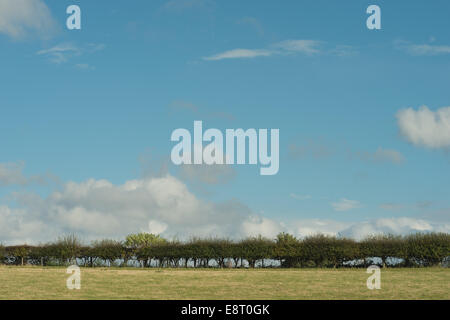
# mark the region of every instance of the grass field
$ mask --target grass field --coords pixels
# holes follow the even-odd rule
[[[15,267],[0,266],[0,299],[201,299],[370,299],[450,299],[450,268],[385,269],[381,270],[381,290],[367,290],[366,281],[370,274],[366,274],[365,269],[282,269],[230,270],[157,269],[81,268],[81,290],[67,290],[65,281],[69,277],[65,268]]]

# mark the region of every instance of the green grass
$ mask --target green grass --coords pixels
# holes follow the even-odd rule
[[[364,269],[262,269],[251,270],[179,269],[85,268],[81,268],[81,290],[67,290],[66,281],[69,275],[65,273],[66,269],[57,267],[18,267],[0,266],[0,299],[201,299],[370,299],[450,299],[450,268],[381,269],[381,290],[367,290],[366,281],[369,276]]]

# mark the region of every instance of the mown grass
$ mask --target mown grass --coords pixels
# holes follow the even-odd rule
[[[239,270],[227,269],[222,270],[212,269],[177,269],[81,268],[81,290],[67,290],[66,285],[66,269],[57,267],[20,267],[0,266],[0,299],[177,299],[341,299],[450,299],[450,268],[381,269],[381,290],[367,290],[366,281],[369,276],[364,269],[271,269]]]

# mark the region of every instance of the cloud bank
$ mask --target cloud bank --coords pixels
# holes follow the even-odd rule
[[[4,244],[16,244],[23,243],[34,244],[53,240],[62,234],[75,233],[86,241],[102,238],[122,239],[128,234],[138,232],[148,232],[161,234],[167,238],[187,239],[192,236],[208,237],[212,236],[227,237],[238,239],[250,236],[262,235],[272,239],[280,232],[288,232],[300,237],[321,233],[359,238],[372,234],[383,233],[405,234],[403,233],[437,231],[450,232],[450,223],[435,223],[425,220],[410,218],[390,218],[359,222],[341,222],[333,220],[313,219],[299,219],[283,222],[256,214],[245,205],[238,201],[212,202],[200,199],[190,192],[184,183],[170,174],[162,177],[132,180],[116,185],[106,180],[91,179],[80,183],[68,182],[58,191],[53,192],[46,197],[35,194],[16,194],[17,207],[0,206],[0,242]],[[348,210],[358,206],[360,202],[344,199],[335,205],[337,210]]]

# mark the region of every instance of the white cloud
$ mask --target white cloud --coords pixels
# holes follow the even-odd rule
[[[318,234],[322,234],[331,236],[335,236],[342,230],[347,228],[352,224],[348,223],[345,223],[327,219],[304,219],[298,220],[289,223],[288,231],[293,234],[301,238]]]
[[[243,237],[261,235],[272,239],[280,232],[289,232],[298,237],[303,237],[319,233],[331,235],[342,235],[359,239],[369,235],[381,233],[405,234],[413,232],[450,232],[450,225],[448,215],[442,214],[438,223],[427,220],[404,217],[400,218],[385,218],[359,222],[343,222],[327,219],[300,219],[282,222],[255,214],[245,205],[237,201],[213,202],[200,199],[191,192],[183,182],[167,173],[165,176],[126,181],[122,184],[114,184],[109,181],[92,179],[82,182],[68,182],[59,190],[52,192],[46,197],[36,194],[14,193],[16,203],[15,207],[0,206],[0,242],[4,244],[25,243],[32,244],[53,240],[62,234],[75,233],[86,241],[102,238],[123,239],[127,234],[144,231],[161,234],[167,238],[175,236],[180,239],[186,239],[193,235],[201,237],[216,236],[238,239]],[[13,170],[0,171],[3,183],[14,184],[26,183],[29,178],[23,177],[20,164],[12,166]],[[360,202],[353,200],[344,199],[333,204],[334,210],[343,211],[360,207]],[[298,198],[305,199],[310,197],[294,195]]]
[[[282,225],[274,221],[267,218],[256,216],[251,216],[243,222],[242,225],[243,234],[250,236],[256,236],[260,235],[267,238],[274,238],[281,232],[285,230]]]
[[[217,157],[222,159],[223,164],[214,164],[210,165],[206,164],[194,164],[194,155],[187,151],[188,155],[191,159],[191,164],[184,164],[180,165],[180,172],[181,178],[187,181],[197,183],[203,183],[213,185],[220,184],[224,184],[235,178],[236,174],[236,170],[230,165],[225,164],[226,162],[226,156],[220,150],[216,150],[217,154]],[[203,146],[199,145],[194,145],[194,151],[202,153],[203,151]]]
[[[212,61],[226,59],[247,58],[254,58],[263,56],[266,57],[277,55],[289,55],[293,54],[314,55],[325,53],[342,57],[355,55],[357,52],[352,46],[346,45],[339,45],[334,48],[324,50],[326,49],[319,48],[325,43],[315,40],[286,40],[281,42],[275,43],[264,49],[245,49],[241,48],[230,50],[214,55],[206,57],[203,57],[203,60],[208,60]]]
[[[414,144],[431,148],[441,148],[450,147],[450,107],[444,107],[433,111],[422,105],[417,111],[412,108],[402,109],[397,114],[397,121],[401,133],[405,138],[405,139]]]
[[[253,58],[262,56],[266,57],[278,54],[286,54],[301,53],[309,55],[317,54],[321,51],[317,48],[320,43],[319,41],[311,40],[287,40],[272,45],[270,49],[244,49],[240,48],[227,51],[211,56],[202,58],[205,60],[209,60],[212,61],[225,59],[248,58]]]
[[[342,236],[359,240],[363,239],[369,236],[383,234],[405,235],[418,232],[441,232],[450,233],[450,222],[432,222],[427,220],[408,217],[399,217],[397,218],[380,218],[367,221],[353,222],[344,222],[327,219],[310,219],[298,220],[290,222],[286,231],[301,238],[318,234],[323,234],[333,236]]]
[[[38,217],[33,217],[33,214],[24,209],[12,209],[6,206],[0,206],[0,244],[30,244],[37,243],[37,241],[41,239],[43,234],[47,237],[51,237],[55,238],[58,234],[52,234],[52,228],[47,225],[44,221],[38,219]]]
[[[193,235],[200,236],[218,236],[245,237],[259,231],[264,235],[268,235],[276,229],[276,224],[269,219],[256,216],[244,205],[236,201],[231,201],[216,203],[201,200],[189,191],[187,186],[173,176],[167,175],[163,177],[128,181],[121,185],[115,185],[108,181],[91,179],[82,183],[69,182],[59,191],[55,191],[45,198],[35,195],[17,196],[18,209],[3,207],[0,213],[0,241],[12,243],[31,239],[35,242],[52,240],[60,234],[75,233],[87,240],[106,237],[120,239],[130,233],[145,231],[161,233],[165,236],[176,236],[182,239]]]
[[[346,211],[357,208],[360,208],[361,206],[360,202],[355,200],[351,200],[344,198],[339,201],[331,204],[334,210],[337,211]]]
[[[56,23],[51,14],[50,10],[42,0],[0,0],[0,33],[3,33],[15,39],[22,38],[30,34],[35,34],[41,37],[46,38],[52,35],[55,31],[56,27]]]
[[[263,56],[270,56],[274,54],[274,52],[269,50],[261,49],[234,49],[232,50],[227,51],[212,56],[203,58],[205,60],[212,60],[210,61],[226,59],[247,58],[251,58]]]
[[[148,231],[146,232],[158,235],[163,233],[163,232],[167,230],[168,226],[166,223],[155,220],[150,220],[148,224]]]
[[[345,236],[357,239],[361,239],[371,235],[386,234],[403,235],[418,232],[450,232],[450,224],[435,224],[425,220],[406,217],[401,217],[399,218],[383,218],[370,221],[356,223],[345,229],[339,232],[339,234]]]
[[[215,203],[202,200],[193,195],[182,182],[170,175],[162,177],[128,181],[118,186],[106,180],[89,180],[81,183],[69,182],[59,191],[54,192],[44,198],[38,195],[22,195],[17,198],[18,207],[12,208],[0,205],[0,242],[4,244],[25,243],[32,244],[53,240],[62,234],[75,233],[86,241],[102,238],[123,239],[127,234],[141,231],[161,234],[167,238],[174,236],[180,239],[186,239],[193,235],[203,237],[213,236],[239,238],[260,235],[273,239],[280,232],[289,232],[298,237],[303,237],[320,233],[331,235],[341,235],[358,239],[371,235],[382,233],[405,234],[415,232],[450,232],[450,224],[447,219],[436,224],[427,220],[404,217],[400,218],[385,218],[359,222],[343,222],[326,219],[301,219],[281,223],[269,218],[256,215],[247,207],[241,203],[234,201]]]

